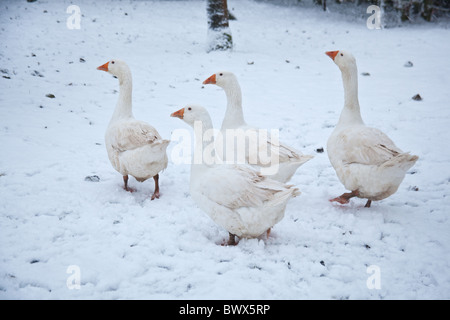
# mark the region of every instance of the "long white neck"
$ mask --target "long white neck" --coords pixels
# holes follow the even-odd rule
[[[132,81],[131,72],[124,72],[119,76],[118,76],[120,88],[119,89],[119,96],[117,104],[115,110],[111,119],[111,123],[120,119],[124,119],[133,118],[132,107]]]
[[[337,126],[343,125],[364,124],[361,116],[359,103],[358,100],[358,86],[357,69],[356,64],[342,70],[342,75],[344,90],[344,107],[341,113],[339,121]]]
[[[209,116],[199,121],[195,121],[193,126],[195,139],[195,146],[191,161],[191,182],[193,181],[193,177],[200,175],[205,172],[205,168],[213,164],[214,164],[214,159],[210,157],[215,157],[214,136],[214,132],[212,122]]]
[[[194,126],[194,133],[196,141],[196,143],[199,147],[201,145],[203,150],[209,146],[211,142],[214,143],[214,138],[212,121],[210,117],[203,117],[203,119],[198,121],[195,121]]]
[[[227,86],[223,88],[226,94],[227,100],[227,107],[224,119],[222,123],[221,131],[223,131],[226,129],[236,128],[241,126],[246,125],[243,114],[242,105],[242,95],[240,86],[237,81],[230,81]]]

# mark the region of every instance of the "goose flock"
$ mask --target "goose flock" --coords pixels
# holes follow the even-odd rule
[[[188,105],[169,115],[183,121],[194,129],[194,134],[204,149],[214,146],[212,152],[221,162],[191,161],[190,194],[200,209],[206,212],[214,222],[229,232],[229,239],[223,244],[232,245],[237,244],[236,238],[255,238],[269,235],[272,227],[283,219],[286,207],[290,199],[301,194],[295,186],[288,183],[300,166],[314,158],[280,142],[277,138],[258,128],[247,124],[243,116],[241,88],[235,75],[231,72],[221,71],[209,76],[202,84],[213,84],[222,88],[226,94],[227,106],[219,137],[202,135],[213,129],[211,117],[204,107],[197,105]],[[328,157],[340,181],[348,191],[329,201],[347,204],[353,196],[367,200],[365,207],[370,207],[372,201],[385,199],[396,192],[406,173],[418,160],[418,156],[400,150],[389,137],[380,130],[366,126],[361,117],[358,99],[358,85],[356,60],[351,53],[343,50],[325,52],[341,70],[344,89],[344,106],[336,126],[327,142]],[[132,111],[132,78],[130,68],[123,60],[114,59],[96,68],[114,75],[119,81],[119,98],[105,134],[105,143],[109,159],[114,169],[122,175],[125,190],[134,192],[127,184],[130,175],[140,182],[153,178],[155,185],[151,200],[160,198],[159,173],[168,167],[168,159],[166,150],[170,141],[162,138],[156,129],[148,123],[134,118]],[[244,144],[238,146],[233,143],[237,133],[244,133]],[[268,152],[271,156],[271,161],[267,161]],[[235,155],[244,161],[236,161]]]

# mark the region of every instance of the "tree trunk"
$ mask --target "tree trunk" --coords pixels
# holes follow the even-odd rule
[[[429,22],[432,20],[433,8],[432,9],[433,1],[431,0],[424,0],[423,5],[423,11],[422,16],[425,20]]]
[[[227,50],[232,48],[232,38],[231,31],[229,27],[228,17],[227,0],[207,0],[208,29],[208,51],[219,50]]]

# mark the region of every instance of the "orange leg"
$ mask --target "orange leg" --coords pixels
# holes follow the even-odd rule
[[[334,198],[328,201],[332,202],[335,201],[341,203],[341,204],[345,204],[349,203],[350,198],[354,197],[359,195],[359,191],[357,190],[356,190],[349,193],[345,193],[338,197]]]
[[[134,192],[135,190],[135,189],[128,187],[128,175],[124,176],[123,177],[124,185],[124,189],[129,192]]]
[[[224,241],[221,245],[224,246],[234,246],[238,244],[238,242],[236,242],[235,235],[230,233],[229,231],[229,238],[227,242]]]
[[[237,245],[236,238],[235,240],[235,235],[230,233],[229,234],[229,239],[227,243],[229,245],[233,245],[233,246]]]
[[[160,195],[159,190],[159,174],[158,174],[153,177],[153,178],[155,182],[155,189],[153,194],[151,198],[151,200],[155,200],[153,199],[157,198],[159,199]]]

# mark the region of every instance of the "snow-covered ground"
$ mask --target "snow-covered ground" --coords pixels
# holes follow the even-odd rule
[[[1,1],[0,14],[0,299],[435,299],[450,299],[450,180],[448,143],[450,119],[449,30],[432,24],[370,31],[364,21],[345,21],[343,16],[314,9],[277,6],[248,0],[229,0],[229,7],[238,20],[230,22],[235,46],[234,51],[205,53],[207,28],[205,1],[38,1],[31,3],[24,1]],[[269,239],[241,240],[236,248],[217,245],[228,235],[195,205],[189,194],[190,165],[170,163],[160,177],[161,199],[150,201],[154,181],[130,182],[138,191],[130,194],[122,189],[122,177],[110,165],[104,145],[104,133],[118,97],[118,80],[95,68],[113,58],[122,58],[130,65],[133,75],[133,115],[154,125],[165,139],[175,130],[189,127],[168,115],[189,103],[201,104],[210,110],[216,128],[221,124],[226,104],[224,92],[216,86],[202,86],[202,81],[218,70],[232,70],[239,78],[243,92],[244,113],[248,123],[263,128],[279,128],[282,141],[316,157],[301,167],[291,181],[303,194],[289,202],[284,219],[274,227]],[[332,204],[327,200],[344,192],[326,155],[326,143],[343,107],[343,91],[340,70],[323,52],[344,48],[354,53],[359,67],[360,101],[364,122],[385,131],[401,149],[419,155],[420,159],[407,175],[396,194],[367,208],[363,199],[354,199],[346,206]],[[82,15],[79,30],[66,27],[68,5],[78,5]],[[85,181],[85,177],[97,175],[100,181]],[[411,100],[418,92],[424,100]],[[169,157],[177,141],[168,146]],[[73,287],[79,275],[80,288]],[[380,284],[379,290],[369,284]],[[413,67],[404,67],[409,60]]]

